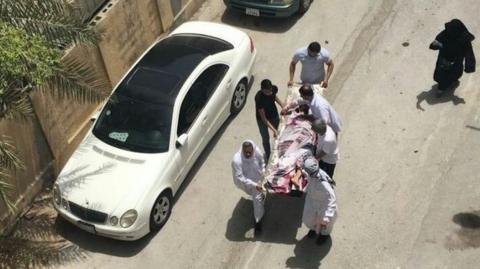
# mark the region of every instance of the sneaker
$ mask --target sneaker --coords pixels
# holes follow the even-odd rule
[[[330,235],[322,235],[320,234],[317,239],[316,242],[317,245],[321,245],[330,238]]]
[[[312,239],[315,238],[316,234],[317,233],[313,230],[309,230],[308,234],[307,232],[307,237]]]

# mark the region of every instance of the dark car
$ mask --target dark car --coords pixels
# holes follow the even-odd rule
[[[287,17],[291,16],[295,14],[302,14],[306,12],[310,6],[310,5],[313,0],[224,0],[224,2],[229,9],[238,11],[248,15],[254,16],[271,17]]]

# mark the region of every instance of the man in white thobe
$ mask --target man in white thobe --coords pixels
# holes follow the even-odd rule
[[[331,180],[325,172],[319,168],[318,161],[313,156],[306,158],[303,164],[303,171],[307,174],[308,182],[306,190],[306,196],[302,220],[305,225],[310,229],[307,236],[310,238],[317,236],[316,244],[321,244],[328,239],[333,228],[337,215],[337,209],[335,193],[331,184]]]
[[[264,199],[265,197],[262,191],[261,182],[263,178],[265,165],[263,157],[259,148],[251,140],[247,140],[242,143],[240,150],[234,155],[232,163],[232,170],[234,182],[236,186],[252,197],[255,222],[255,232],[256,234],[260,233],[262,228],[261,221],[264,214]]]

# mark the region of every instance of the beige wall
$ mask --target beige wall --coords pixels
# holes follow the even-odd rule
[[[25,169],[16,171],[7,183],[14,185],[15,190],[9,193],[18,210],[13,214],[10,213],[2,202],[0,202],[0,233],[12,223],[20,212],[29,204],[45,182],[52,179],[51,163],[53,159],[52,154],[47,143],[36,118],[23,122],[15,121],[2,121],[0,124],[0,134],[10,137],[12,142],[17,149],[19,157],[24,161]]]
[[[14,124],[10,122],[0,122],[0,133],[15,137],[14,142],[25,161],[27,169],[16,174],[12,181],[17,190],[11,195],[18,206],[18,213],[10,214],[0,202],[0,233],[27,206],[38,192],[45,179],[54,179],[66,162],[90,126],[89,117],[97,108],[99,104],[80,104],[67,100],[59,100],[47,95],[37,93],[31,96],[37,116],[32,122],[21,124]],[[205,0],[111,0],[92,20],[91,24],[102,34],[102,40],[96,48],[76,47],[67,52],[66,57],[75,57],[85,60],[95,69],[99,76],[106,78],[113,87],[121,78],[135,60],[158,38],[165,32],[175,25],[188,19],[200,6]],[[180,14],[173,14],[172,2],[181,4]]]

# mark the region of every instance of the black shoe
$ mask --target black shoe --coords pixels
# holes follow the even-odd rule
[[[308,234],[307,232],[307,237],[312,239],[315,238],[316,234],[317,233],[313,230],[309,230]]]
[[[317,239],[316,242],[317,245],[321,245],[322,244],[330,238],[330,235],[322,235],[320,234]]]
[[[255,235],[257,235],[261,234],[262,230],[262,225],[261,220],[260,222],[256,222],[254,226],[254,231]]]

